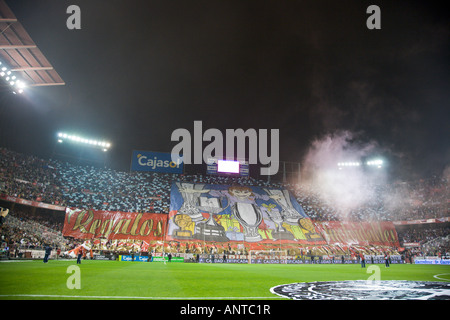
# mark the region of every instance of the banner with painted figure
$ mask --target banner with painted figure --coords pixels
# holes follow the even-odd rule
[[[114,211],[87,210],[67,208],[63,230],[63,235],[79,239],[90,239],[101,238],[111,240],[123,239],[136,240],[162,240],[164,236],[164,230],[166,230],[167,214],[139,213],[134,213]]]
[[[316,229],[313,223],[303,210],[296,200],[287,190],[254,186],[237,186],[176,182],[171,185],[171,201],[168,225],[167,240],[203,241],[220,243],[227,242],[268,243],[288,243],[293,242],[299,244],[325,244],[325,240]]]

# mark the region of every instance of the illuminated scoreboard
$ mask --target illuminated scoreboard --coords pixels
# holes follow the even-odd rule
[[[228,160],[209,158],[207,164],[207,174],[230,175],[249,176],[249,169],[248,162],[244,160]]]

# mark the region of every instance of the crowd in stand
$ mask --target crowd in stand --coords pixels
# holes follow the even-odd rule
[[[322,195],[321,191],[317,186],[305,184],[301,185],[296,185],[291,189],[307,215],[314,220],[325,221],[341,220],[344,216],[350,220],[355,221],[393,221],[412,220],[436,218],[442,218],[450,216],[448,201],[450,194],[449,181],[443,178],[439,178],[433,177],[432,179],[409,183],[399,183],[371,186],[370,191],[365,193],[368,197],[365,202],[360,205],[345,212],[341,208],[326,200]]]
[[[24,199],[42,202],[52,204],[56,204],[65,205],[65,201],[63,195],[60,191],[59,171],[55,169],[55,163],[51,160],[45,160],[32,156],[14,152],[0,147],[0,192],[12,196]]]
[[[62,232],[64,220],[64,215],[58,214],[53,214],[52,212],[41,210],[41,212],[37,211],[30,207],[23,209],[16,209],[10,210],[4,223],[0,226],[1,234],[1,240],[0,247],[4,252],[7,248],[9,252],[17,256],[19,249],[43,249],[45,245],[49,245],[55,248],[59,248],[64,249],[70,247],[71,241],[63,237]]]
[[[0,189],[6,194],[24,199],[84,209],[135,212],[167,213],[170,205],[170,186],[173,181],[200,183],[251,185],[270,187],[284,187],[289,189],[295,196],[307,215],[314,220],[325,221],[342,219],[342,209],[323,199],[321,190],[312,185],[270,182],[244,177],[227,177],[211,175],[182,175],[140,172],[123,172],[90,166],[81,166],[54,160],[45,160],[32,156],[27,156],[1,148],[0,153]],[[449,217],[449,208],[447,200],[450,196],[449,182],[444,178],[433,177],[426,180],[381,185],[372,187],[370,198],[356,208],[352,208],[345,216],[351,220],[361,221],[384,220],[392,221]]]
[[[250,185],[266,187],[284,187],[290,190],[311,219],[321,221],[338,220],[342,218],[342,209],[325,200],[321,195],[321,191],[312,185],[262,181],[253,178],[210,175],[182,175],[140,172],[120,172],[111,169],[77,165],[52,159],[46,160],[33,156],[22,154],[0,147],[0,193],[18,198],[63,206],[99,210],[135,212],[168,213],[170,205],[170,185],[175,181],[198,183]],[[447,179],[442,177],[433,177],[427,180],[380,185],[376,187],[371,197],[357,208],[353,208],[346,216],[349,220],[360,221],[386,220],[393,221],[450,217],[448,202],[450,191]],[[36,243],[37,239],[28,234],[24,237],[23,231],[17,233],[8,231],[10,235],[24,238],[27,243]],[[36,216],[34,221],[54,230],[62,230],[62,225],[48,225],[48,221],[40,221]],[[425,235],[412,232],[404,235],[405,239],[409,237],[418,237],[423,241]],[[394,194],[404,201],[400,204],[392,205],[391,200]],[[31,218],[19,214],[16,218],[24,221]],[[18,226],[8,226],[17,232]]]
[[[45,160],[32,156],[28,156],[0,148],[0,188],[3,193],[24,199],[65,206],[87,209],[132,212],[168,213],[170,202],[170,185],[175,181],[198,183],[253,185],[267,187],[285,187],[293,193],[307,215],[314,220],[325,221],[342,219],[343,215],[341,208],[323,199],[321,190],[312,185],[270,182],[244,177],[228,177],[213,175],[184,175],[138,172],[123,172],[90,166],[82,166],[54,160]],[[353,208],[345,215],[349,220],[360,221],[384,220],[393,221],[448,217],[450,213],[447,201],[450,197],[449,182],[444,178],[433,177],[427,180],[380,185],[372,187],[371,196],[357,208]],[[396,202],[391,201],[395,198]]]
[[[450,255],[450,245],[449,222],[438,224],[434,223],[430,224],[413,225],[397,227],[398,238],[401,239],[401,245],[407,247],[409,252],[414,255],[425,256],[431,256]]]

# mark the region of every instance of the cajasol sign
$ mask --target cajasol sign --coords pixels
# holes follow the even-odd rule
[[[132,155],[131,167],[131,171],[145,171],[149,172],[172,173],[176,173],[178,174],[183,173],[183,162],[182,158],[177,158],[177,160],[173,161],[170,153],[155,152],[149,151],[133,150]]]
[[[130,255],[119,255],[119,261],[127,261],[144,262],[148,262],[148,256],[144,256],[136,255],[133,257]],[[167,256],[163,257],[156,256],[152,258],[152,262],[165,262],[163,261],[169,262],[169,260]],[[170,262],[184,262],[184,258],[182,257],[172,257]]]

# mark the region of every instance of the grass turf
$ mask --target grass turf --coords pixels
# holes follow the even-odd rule
[[[0,299],[45,299],[142,299],[161,300],[178,299],[183,300],[224,299],[241,300],[254,299],[261,300],[281,298],[272,294],[270,288],[278,285],[299,282],[352,280],[367,280],[371,275],[359,265],[292,265],[232,264],[199,264],[179,263],[98,261],[86,260],[79,265],[81,289],[68,289],[67,280],[75,274],[68,272],[68,267],[76,265],[75,261],[59,261],[51,260],[46,265],[42,261],[0,262]],[[379,264],[381,280],[450,281],[450,267],[438,265],[392,265],[389,269]]]

